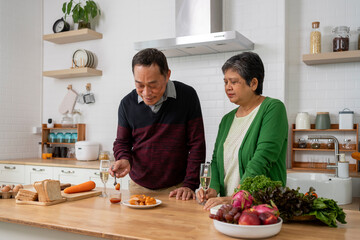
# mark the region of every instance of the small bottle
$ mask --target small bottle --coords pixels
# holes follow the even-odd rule
[[[310,35],[310,54],[314,54],[321,53],[321,34],[319,30],[319,28],[320,22],[313,22],[312,25],[312,31]]]

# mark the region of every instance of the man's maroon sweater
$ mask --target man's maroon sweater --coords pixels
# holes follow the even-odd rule
[[[114,143],[114,155],[116,160],[122,159],[126,159],[130,161],[131,167],[130,176],[133,181],[142,186],[151,189],[158,189],[170,187],[183,182],[183,186],[188,187],[195,191],[199,184],[199,176],[200,164],[205,161],[205,148],[204,129],[200,103],[195,90],[191,87],[180,82],[174,81],[176,92],[176,99],[168,97],[157,113],[153,113],[150,108],[144,102],[138,103],[138,96],[135,89],[121,100],[118,112],[118,124],[117,137]]]

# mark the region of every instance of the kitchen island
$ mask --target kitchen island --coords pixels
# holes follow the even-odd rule
[[[0,199],[0,224],[1,234],[16,239],[40,239],[38,231],[49,231],[53,239],[94,239],[98,238],[117,239],[233,239],[220,233],[214,228],[212,220],[208,217],[209,213],[203,210],[201,206],[195,200],[183,201],[170,198],[166,195],[153,196],[162,200],[162,204],[154,208],[146,209],[133,209],[120,204],[111,204],[108,198],[95,197],[71,202],[66,202],[51,206],[17,205],[14,199]],[[347,224],[339,224],[337,228],[331,228],[316,222],[300,223],[284,223],[280,233],[270,239],[350,239],[356,239],[360,234],[360,211],[345,210]],[[129,195],[128,191],[123,191],[123,199],[128,199]]]

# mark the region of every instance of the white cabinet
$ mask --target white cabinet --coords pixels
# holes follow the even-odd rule
[[[40,166],[26,165],[25,168],[25,184],[32,184],[37,181],[41,181],[47,179],[53,179],[53,167]]]
[[[25,179],[24,174],[25,168],[24,170],[24,165],[10,164],[0,164],[0,184],[15,184],[13,185],[20,184],[25,184]]]
[[[74,185],[82,183],[88,181],[88,169],[72,168],[54,167],[53,173],[53,179],[58,180],[62,183],[70,183]]]

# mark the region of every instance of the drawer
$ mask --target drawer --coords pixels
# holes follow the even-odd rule
[[[53,167],[40,166],[30,165],[26,165],[25,168],[25,183],[28,184],[32,184],[37,181],[42,181],[46,179],[53,179]]]
[[[65,183],[78,184],[88,181],[87,172],[87,170],[86,169],[74,168],[70,168],[54,167],[54,178],[55,180],[59,180],[61,183]]]
[[[0,164],[0,181],[1,183],[16,184],[24,184],[25,182],[25,172],[24,165],[10,164]]]

